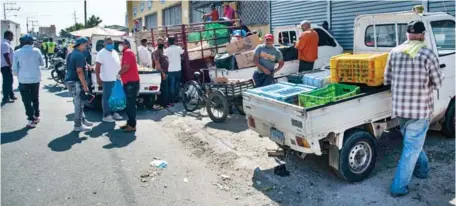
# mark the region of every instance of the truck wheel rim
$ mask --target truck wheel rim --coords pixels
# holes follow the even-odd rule
[[[356,174],[358,174],[362,173],[367,170],[372,160],[372,149],[370,145],[366,142],[362,141],[364,142],[359,142],[355,145],[354,145],[350,151],[349,156],[349,167],[352,172]]]

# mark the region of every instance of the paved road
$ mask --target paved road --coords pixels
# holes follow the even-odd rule
[[[180,105],[168,110],[156,111],[140,110],[138,118],[138,131],[133,134],[124,134],[116,128],[124,121],[114,124],[100,123],[101,115],[96,111],[86,111],[87,118],[95,123],[94,131],[87,133],[72,133],[72,98],[51,80],[47,79],[49,72],[45,71],[41,88],[41,102],[42,120],[36,129],[25,129],[26,121],[23,106],[20,101],[2,106],[1,137],[1,195],[2,205],[20,206],[25,205],[169,205],[314,205],[445,205],[455,197],[455,160],[455,139],[444,138],[439,132],[430,132],[426,141],[425,150],[430,158],[431,174],[427,180],[412,179],[410,195],[400,198],[391,198],[388,190],[401,150],[401,137],[393,133],[382,138],[378,143],[378,156],[376,166],[370,177],[359,183],[351,184],[336,177],[329,169],[326,155],[318,157],[310,155],[303,160],[292,157],[286,159],[290,177],[275,176],[272,169],[278,164],[266,155],[265,148],[275,148],[275,144],[266,138],[259,138],[257,134],[248,130],[245,118],[236,114],[229,117],[226,122],[217,124],[210,121],[204,111],[186,114]],[[169,164],[166,169],[154,169],[149,162],[155,158],[165,159]],[[230,178],[221,178],[225,174]]]
[[[55,86],[53,80],[45,79],[41,85],[40,102],[42,121],[35,129],[25,129],[26,121],[23,105],[20,100],[2,107],[1,144],[2,188],[1,195],[2,205],[234,205],[236,200],[218,189],[213,183],[218,177],[216,172],[206,169],[205,165],[196,158],[192,158],[179,141],[171,134],[163,129],[159,122],[154,121],[152,111],[141,111],[138,116],[139,120],[136,133],[126,134],[116,128],[123,122],[115,124],[99,123],[101,117],[98,112],[87,112],[87,118],[96,124],[92,132],[84,134],[71,132],[73,111],[72,103],[68,93]],[[165,159],[169,164],[168,168],[158,171],[160,175],[150,171],[152,177],[148,177],[141,181],[139,176],[145,171],[154,169],[149,166],[154,157]],[[186,177],[188,182],[183,181]]]

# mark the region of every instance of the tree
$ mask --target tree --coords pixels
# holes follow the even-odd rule
[[[102,21],[100,18],[93,15],[87,20],[87,24],[86,28],[91,28],[99,25]]]

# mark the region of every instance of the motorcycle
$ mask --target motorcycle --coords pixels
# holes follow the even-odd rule
[[[64,81],[66,73],[66,63],[64,59],[60,57],[54,57],[52,63],[49,68],[51,71],[51,76],[53,80],[60,84],[64,84]]]

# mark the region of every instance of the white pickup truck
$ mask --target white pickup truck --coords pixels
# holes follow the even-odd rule
[[[361,91],[359,95],[326,105],[306,109],[302,107],[270,99],[255,94],[243,93],[243,100],[244,111],[247,115],[249,128],[276,142],[280,147],[297,151],[303,158],[307,154],[313,154],[320,155],[324,153],[329,153],[329,164],[339,176],[351,182],[359,181],[368,176],[375,165],[377,153],[376,139],[381,136],[383,131],[398,126],[397,119],[392,117],[392,103],[391,92],[388,86]],[[355,19],[354,28],[354,53],[368,53],[387,52],[405,40],[406,25],[413,20],[422,20],[426,26],[426,45],[439,55],[440,66],[445,76],[442,88],[435,92],[435,103],[433,123],[443,126],[444,133],[450,137],[454,137],[455,127],[455,27],[454,17],[445,13],[426,13],[419,15],[409,12],[402,12],[398,13],[392,13],[361,15]]]
[[[147,68],[145,69],[140,69],[139,72],[140,79],[139,102],[148,108],[152,108],[156,100],[157,96],[160,92],[161,76],[159,72],[151,68]],[[91,73],[91,81],[90,87],[92,91],[96,96],[95,100],[88,106],[94,108],[101,108],[101,100],[102,88],[97,84],[96,77],[95,73]],[[91,37],[92,45],[92,63],[95,63],[97,54],[103,47],[105,35],[95,35]],[[128,36],[111,36],[114,42],[115,48],[121,57],[121,52],[118,48],[119,44],[125,39],[129,40],[131,44],[131,48],[136,55],[137,53],[137,45],[133,38]]]
[[[330,33],[317,24],[311,24],[312,28],[316,31],[319,36],[318,57],[314,65],[314,69],[319,69],[326,66],[329,66],[329,62],[331,57],[342,53],[343,49]],[[291,46],[295,43],[302,32],[300,28],[295,25],[293,26],[283,26],[274,28],[274,44],[282,46]],[[212,80],[221,75],[225,76],[229,79],[251,79],[254,72],[258,69],[255,67],[234,70],[218,69],[209,71],[209,74]],[[283,68],[275,74],[275,77],[282,77],[291,74],[297,73],[299,69],[299,60],[297,59],[295,60],[285,61]]]

